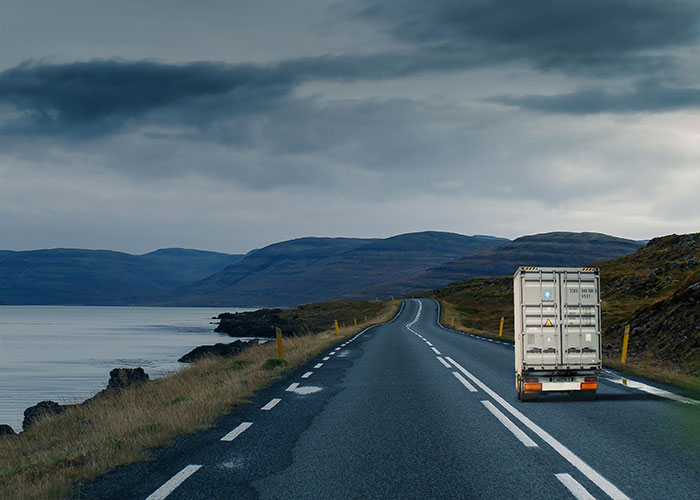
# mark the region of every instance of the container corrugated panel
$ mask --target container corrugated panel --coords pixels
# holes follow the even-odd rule
[[[600,292],[598,269],[588,268],[523,268],[518,270],[514,276],[516,371],[531,368],[539,370],[585,369],[598,368],[601,361]]]

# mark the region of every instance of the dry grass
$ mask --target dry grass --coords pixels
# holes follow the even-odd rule
[[[377,320],[340,329],[340,337],[332,330],[315,334],[284,339],[286,365],[271,370],[263,368],[267,360],[276,357],[275,342],[253,347],[234,357],[205,359],[172,375],[117,394],[112,394],[72,409],[57,417],[46,418],[19,436],[0,439],[0,490],[2,498],[25,499],[55,499],[68,497],[76,485],[87,481],[120,465],[147,460],[151,449],[167,445],[174,437],[212,426],[215,418],[228,412],[282,375],[287,370],[303,363],[342,339],[348,338],[369,324],[387,321],[398,308],[397,304],[386,303]]]
[[[621,363],[619,357],[604,357],[604,366],[625,374],[634,375],[657,381],[663,383],[673,385],[690,391],[695,398],[700,397],[700,378],[696,377],[677,371],[672,370],[667,366],[657,363],[652,360],[628,356],[626,365]]]
[[[487,337],[498,338],[500,323],[500,316],[496,319],[490,318],[487,324],[479,323],[475,323],[474,318],[474,313],[466,310],[462,307],[453,304],[441,299],[442,313],[442,324],[456,330],[476,334]],[[513,341],[514,337],[512,310],[509,318],[505,313],[503,316],[505,318],[502,339]]]

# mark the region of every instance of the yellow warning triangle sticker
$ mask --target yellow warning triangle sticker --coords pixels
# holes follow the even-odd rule
[[[545,324],[544,326],[548,326],[549,327],[553,326],[552,322],[548,319]]]

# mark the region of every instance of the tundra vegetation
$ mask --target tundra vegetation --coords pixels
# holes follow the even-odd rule
[[[217,418],[246,403],[256,392],[283,376],[286,371],[306,362],[340,340],[348,338],[370,324],[387,321],[398,310],[398,303],[386,302],[344,302],[342,306],[333,303],[319,304],[307,308],[318,323],[323,319],[329,328],[317,333],[284,337],[285,363],[270,362],[278,357],[275,342],[255,345],[232,357],[207,357],[171,375],[119,391],[108,392],[81,405],[69,408],[61,414],[40,419],[19,435],[0,438],[0,490],[3,498],[24,499],[57,499],[69,497],[78,486],[118,466],[148,459],[152,449],[169,445],[175,437],[214,426]],[[340,312],[354,321],[341,324],[339,336],[333,327],[333,315]],[[357,315],[358,325],[353,324]],[[364,322],[365,313],[369,321]]]

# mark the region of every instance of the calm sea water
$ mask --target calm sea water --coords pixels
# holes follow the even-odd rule
[[[31,306],[0,306],[0,423],[10,424],[16,431],[20,431],[24,409],[43,400],[52,400],[63,404],[80,402],[106,387],[111,369],[117,367],[142,367],[153,378],[175,370],[183,365],[176,360],[196,346],[235,340],[225,335],[214,333],[215,324],[211,318],[222,312],[237,312],[245,309],[208,308]]]

